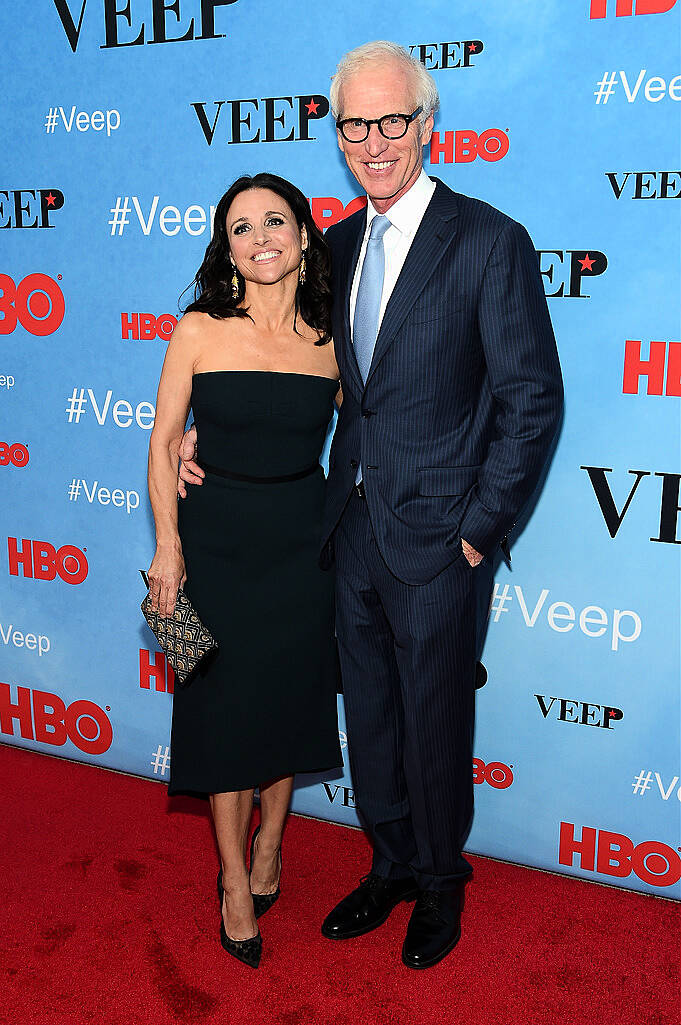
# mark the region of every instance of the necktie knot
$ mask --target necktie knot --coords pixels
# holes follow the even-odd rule
[[[378,242],[382,241],[384,235],[391,225],[390,220],[384,215],[376,215],[372,220],[369,238],[369,242]]]

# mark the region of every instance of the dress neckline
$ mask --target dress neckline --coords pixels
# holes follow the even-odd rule
[[[252,374],[276,376],[290,376],[317,379],[340,385],[339,380],[322,375],[300,373],[299,372],[258,370],[216,370],[212,371],[205,371],[194,373],[192,377],[206,376],[218,374]]]

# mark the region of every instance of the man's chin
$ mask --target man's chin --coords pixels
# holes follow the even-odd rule
[[[363,176],[361,184],[369,197],[373,199],[386,200],[390,199],[398,193],[404,184],[390,179],[381,180],[373,177]]]

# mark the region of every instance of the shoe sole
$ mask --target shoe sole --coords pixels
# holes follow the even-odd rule
[[[403,964],[411,969],[418,970],[429,968],[437,964],[447,956],[454,948],[458,942],[461,936],[461,928],[459,928],[455,936],[448,946],[441,952],[437,954],[434,958],[418,963],[413,963],[405,958],[404,949],[402,952],[402,960]]]
[[[380,920],[374,922],[369,926],[344,932],[340,934],[326,931],[322,924],[321,931],[322,935],[326,938],[334,940],[342,940],[354,938],[364,935],[378,928],[385,923],[394,909],[401,903],[413,903],[418,895],[416,890],[413,895],[403,897],[394,903]]]

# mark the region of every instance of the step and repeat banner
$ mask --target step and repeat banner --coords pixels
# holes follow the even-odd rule
[[[534,241],[564,370],[567,406],[557,448],[538,500],[513,539],[513,562],[497,572],[484,656],[490,679],[478,693],[474,768],[476,811],[469,851],[681,899],[680,617],[681,347],[679,284],[681,55],[678,47],[681,4],[671,0],[500,0],[385,4],[355,0],[338,5],[260,0],[9,0],[0,12],[6,67],[0,129],[4,168],[0,188],[0,481],[0,741],[168,782],[173,676],[138,610],[145,592],[138,572],[152,559],[155,538],[146,489],[146,456],[164,350],[179,315],[178,299],[202,260],[218,198],[239,174],[270,170],[290,179],[309,197],[319,226],[327,227],[364,203],[338,149],[327,97],[339,56],[364,41],[388,37],[404,45],[433,73],[442,97],[424,167],[457,191],[486,200],[526,225]],[[346,775],[298,779],[293,806],[299,812],[356,825],[352,779]],[[339,698],[341,743],[349,744]]]

